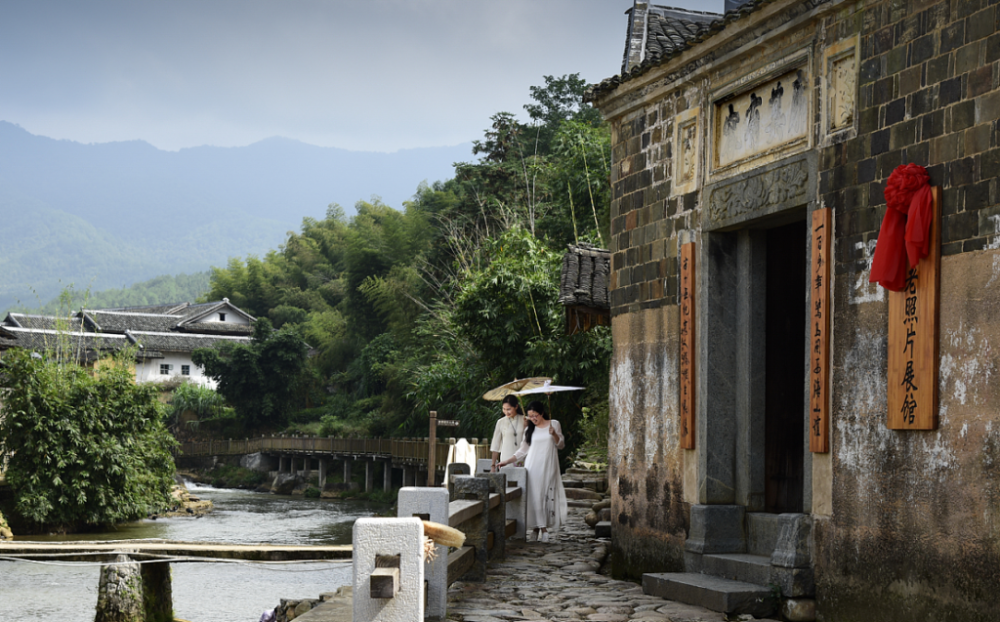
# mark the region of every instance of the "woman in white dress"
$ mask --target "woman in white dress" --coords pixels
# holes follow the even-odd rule
[[[558,450],[564,447],[564,438],[559,421],[549,419],[541,402],[533,401],[527,407],[528,424],[521,446],[513,456],[499,464],[505,466],[523,459],[527,473],[527,528],[535,530],[535,541],[548,542],[548,529],[556,529],[566,520],[567,514],[566,498],[560,472]]]

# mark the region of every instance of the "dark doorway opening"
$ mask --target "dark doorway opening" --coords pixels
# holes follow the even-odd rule
[[[765,512],[803,512],[804,458],[805,359],[807,239],[806,222],[800,221],[768,230],[766,234],[766,306],[765,431]]]

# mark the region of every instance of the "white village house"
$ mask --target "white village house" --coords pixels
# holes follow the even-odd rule
[[[0,323],[0,358],[3,351],[12,348],[23,348],[38,352],[64,348],[83,364],[92,364],[106,355],[131,346],[137,346],[135,373],[137,382],[161,382],[181,379],[215,389],[216,382],[204,375],[203,370],[191,361],[194,349],[215,347],[227,342],[249,343],[252,335],[254,318],[225,299],[221,301],[196,304],[189,303],[106,309],[85,309],[67,318],[10,312]]]

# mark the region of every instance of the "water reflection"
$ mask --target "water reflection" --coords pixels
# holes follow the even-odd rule
[[[143,521],[122,526],[114,532],[73,536],[46,536],[17,538],[21,540],[55,541],[151,538],[243,544],[351,544],[351,526],[356,518],[386,511],[386,506],[370,503],[280,496],[236,490],[219,489],[189,484],[192,493],[213,501],[216,510],[202,518],[175,518]],[[194,622],[229,622],[258,619],[261,611],[277,605],[280,598],[315,598],[320,594],[351,582],[350,564],[338,563],[268,565],[209,563],[176,563],[172,566],[175,616]],[[0,561],[0,614],[13,619],[52,622],[92,622],[97,598],[98,566],[42,565]]]

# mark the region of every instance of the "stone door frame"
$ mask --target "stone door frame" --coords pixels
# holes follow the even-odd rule
[[[796,155],[703,188],[702,227],[698,277],[699,308],[697,344],[698,351],[697,424],[698,504],[744,506],[747,511],[763,511],[765,498],[764,377],[766,278],[766,229],[810,217],[816,206],[817,154],[812,151]],[[803,384],[803,511],[810,514],[812,503],[812,457],[808,447],[808,375]],[[808,368],[808,340],[803,337],[803,370]],[[808,315],[808,300],[803,300],[802,313]],[[804,238],[808,263],[811,244]]]

